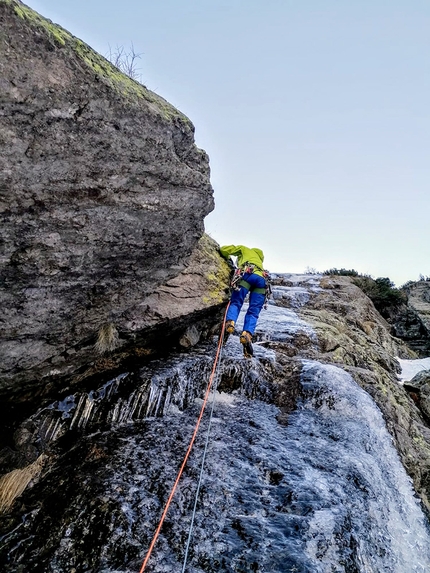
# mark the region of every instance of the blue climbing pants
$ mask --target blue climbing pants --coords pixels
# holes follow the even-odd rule
[[[256,288],[261,289],[266,287],[266,281],[262,276],[255,274],[244,273],[243,280],[250,284],[250,290],[249,307],[246,314],[243,329],[253,335],[254,333],[258,318],[265,301],[265,294],[253,292]],[[237,319],[246,296],[248,292],[248,288],[242,285],[239,291],[234,290],[231,296],[230,304],[227,315],[226,320],[232,320],[236,323]]]

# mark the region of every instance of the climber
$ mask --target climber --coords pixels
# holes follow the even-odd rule
[[[232,293],[229,307],[226,318],[226,330],[227,336],[233,333],[238,316],[246,296],[250,291],[249,306],[245,317],[243,331],[240,337],[240,341],[243,346],[244,357],[250,358],[253,354],[252,339],[260,312],[266,300],[266,278],[268,274],[263,268],[264,254],[259,248],[251,248],[241,245],[230,245],[219,248],[222,256],[228,259],[231,256],[237,257],[237,269],[232,281]]]

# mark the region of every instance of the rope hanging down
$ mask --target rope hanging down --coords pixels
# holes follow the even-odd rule
[[[185,456],[171,491],[168,498],[157,528],[154,535],[139,573],[143,573],[147,565],[154,547],[157,540],[169,508],[172,501],[178,484],[187,462],[197,435],[210,392],[217,369],[218,361],[221,354],[222,346],[224,335],[227,312],[229,307],[230,302],[227,306],[224,316],[222,326],[221,333],[219,337],[214,363],[206,390],[199,416]]]
[[[197,487],[192,515],[186,547],[184,557],[183,567],[182,568],[181,573],[185,573],[189,550],[197,507],[198,500],[203,477],[204,467],[208,447],[213,416],[215,399],[215,393],[217,389],[219,381],[221,359],[222,357],[222,345],[221,348],[218,363],[216,370],[215,384],[213,384],[211,408],[206,436],[206,437],[199,478]],[[221,340],[223,340],[223,331],[220,336]]]

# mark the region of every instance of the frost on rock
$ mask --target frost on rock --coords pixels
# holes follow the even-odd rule
[[[324,276],[321,274],[304,274],[282,273],[272,273],[271,276],[272,281],[276,284],[281,284],[285,285],[289,287],[295,287],[299,286],[306,287],[310,291],[315,291],[321,290],[320,284],[321,278]]]
[[[276,301],[281,301],[285,304],[286,302],[292,308],[299,308],[304,305],[309,301],[310,295],[309,291],[303,287],[292,287],[288,288],[280,286],[273,286],[272,291],[273,300],[276,304]]]
[[[305,275],[277,274],[272,276],[273,283],[272,287],[273,303],[292,308],[297,310],[307,303],[313,293],[317,293],[321,291],[320,283],[321,275]]]
[[[280,341],[291,340],[298,332],[303,332],[316,342],[316,336],[312,327],[300,318],[296,313],[291,310],[273,305],[269,305],[267,309],[262,311],[257,325],[256,334],[261,336],[267,340]]]

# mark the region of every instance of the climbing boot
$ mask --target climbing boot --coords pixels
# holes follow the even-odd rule
[[[224,333],[223,344],[225,346],[230,335],[234,333],[235,327],[235,322],[232,320],[226,321]]]
[[[245,358],[252,358],[253,354],[252,337],[252,336],[249,332],[245,331],[243,331],[240,337],[240,341],[243,346],[243,351]]]

